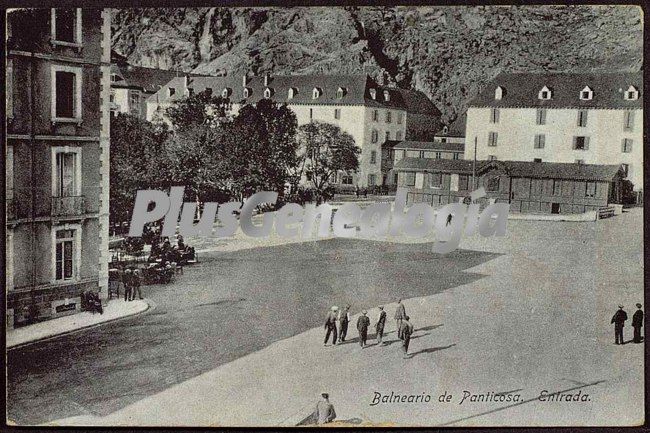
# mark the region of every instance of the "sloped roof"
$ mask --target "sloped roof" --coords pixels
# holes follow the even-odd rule
[[[119,62],[121,63],[111,65],[111,74],[116,74],[119,79],[111,83],[111,87],[122,88],[136,88],[151,93],[158,91],[162,87],[176,77],[182,75],[189,75],[182,72],[136,66]],[[188,74],[191,76],[199,76],[195,74]]]
[[[587,164],[540,162],[518,161],[484,161],[476,161],[476,171],[480,174],[492,169],[502,169],[512,177],[544,178],[551,179],[578,180],[603,181],[611,181],[620,171],[620,165],[603,165]],[[404,158],[393,165],[393,169],[400,171],[418,171],[445,172],[465,174],[471,174],[473,161],[469,160],[456,160],[421,158]]]
[[[441,112],[425,94],[419,91],[396,88],[390,88],[400,94],[407,112],[417,114],[421,114],[436,117],[440,116]]]
[[[643,108],[643,72],[627,73],[582,73],[546,72],[544,73],[501,73],[474,99],[470,102],[468,106],[479,107],[536,107],[559,108]],[[630,86],[634,86],[639,92],[639,98],[635,100],[624,100],[624,93]],[[540,100],[538,96],[540,91],[546,85],[552,92],[552,98],[548,100]],[[580,100],[580,93],[587,85],[593,92],[593,100]],[[502,99],[496,101],[494,92],[500,86],[504,92]]]
[[[384,143],[385,147],[397,149],[427,150],[443,151],[460,152],[464,152],[464,144],[460,143],[452,143],[437,141],[415,141],[405,140],[401,141],[395,140],[389,140]]]
[[[250,89],[250,95],[247,99],[243,97],[243,76],[226,76],[216,77],[208,76],[188,78],[188,87],[192,87],[195,93],[199,93],[209,88],[217,95],[221,95],[224,89],[229,89],[231,101],[243,101],[256,102],[264,97],[264,92],[267,88],[271,90],[271,98],[276,101],[292,104],[361,105],[373,107],[402,109],[409,112],[410,102],[415,99],[411,94],[408,104],[403,98],[403,93],[401,89],[380,86],[364,74],[340,74],[328,75],[270,75],[266,86],[264,76],[247,77],[246,88]],[[175,101],[185,97],[180,91],[172,96],[164,95],[162,99],[166,101]],[[183,77],[175,77],[163,87],[173,87],[181,85]],[[321,95],[317,98],[313,98],[313,91],[316,87],[321,90]],[[289,89],[294,89],[294,98],[288,99]],[[340,87],[343,91],[343,96],[339,98],[337,94]],[[374,100],[371,95],[371,89],[376,89]],[[388,92],[388,101],[385,97],[384,92]],[[154,94],[150,100],[155,100]],[[428,99],[422,94],[421,98]]]

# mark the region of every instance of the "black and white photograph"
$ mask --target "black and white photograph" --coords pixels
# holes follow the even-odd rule
[[[74,427],[626,427],[646,425],[644,247],[644,6],[631,4],[485,4],[277,5],[207,1],[199,5],[127,6],[69,1],[26,8],[17,1],[5,10],[5,279],[6,426]]]

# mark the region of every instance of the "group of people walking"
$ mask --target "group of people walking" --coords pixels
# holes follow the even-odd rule
[[[331,336],[332,345],[341,344],[346,340],[350,318],[350,311],[351,305],[347,304],[341,311],[337,306],[332,306],[330,310],[327,314],[324,327],[326,332],[323,346],[327,346]],[[405,307],[400,298],[398,302],[396,311],[394,317],[396,321],[398,338],[402,341],[402,349],[404,353],[404,357],[408,357],[408,349],[411,337],[414,331],[413,325],[410,322],[410,318],[406,314]],[[362,348],[367,347],[368,332],[371,322],[366,310],[363,310],[356,323],[357,330],[359,335],[359,343]],[[379,306],[380,313],[375,325],[377,345],[384,345],[383,338],[387,315],[383,306]]]
[[[139,299],[143,299],[141,289],[141,285],[142,279],[141,270],[134,267],[130,267],[125,270],[123,278],[124,292],[124,301],[134,301],[137,292]]]
[[[614,324],[615,332],[615,344],[619,345],[625,344],[623,334],[624,325],[628,318],[627,314],[624,310],[622,305],[619,305],[617,311],[611,319],[611,323]],[[641,343],[642,341],[641,331],[643,326],[643,321],[644,315],[641,304],[637,303],[636,305],[637,309],[632,318],[632,326],[634,330],[633,339],[633,343]]]

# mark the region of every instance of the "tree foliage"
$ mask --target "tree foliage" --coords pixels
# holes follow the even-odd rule
[[[298,127],[297,139],[299,147],[298,162],[302,172],[310,179],[316,192],[319,203],[327,188],[336,180],[336,176],[339,171],[353,171],[358,168],[360,151],[351,135],[341,130],[338,126],[326,123],[312,122]]]

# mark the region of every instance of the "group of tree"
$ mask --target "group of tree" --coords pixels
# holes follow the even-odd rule
[[[295,113],[286,105],[265,98],[254,104],[244,104],[235,115],[232,111],[230,101],[205,91],[176,102],[165,111],[169,126],[164,122],[153,123],[125,114],[118,114],[111,123],[111,220],[116,221],[128,221],[132,210],[136,192],[140,189],[166,189],[172,186],[185,186],[185,201],[215,201],[242,200],[260,190],[278,191],[282,202],[285,192],[301,190],[300,179],[309,179],[309,198],[319,202],[323,200],[340,170],[353,171],[357,169],[359,150],[352,137],[333,124],[314,122],[298,127]]]

